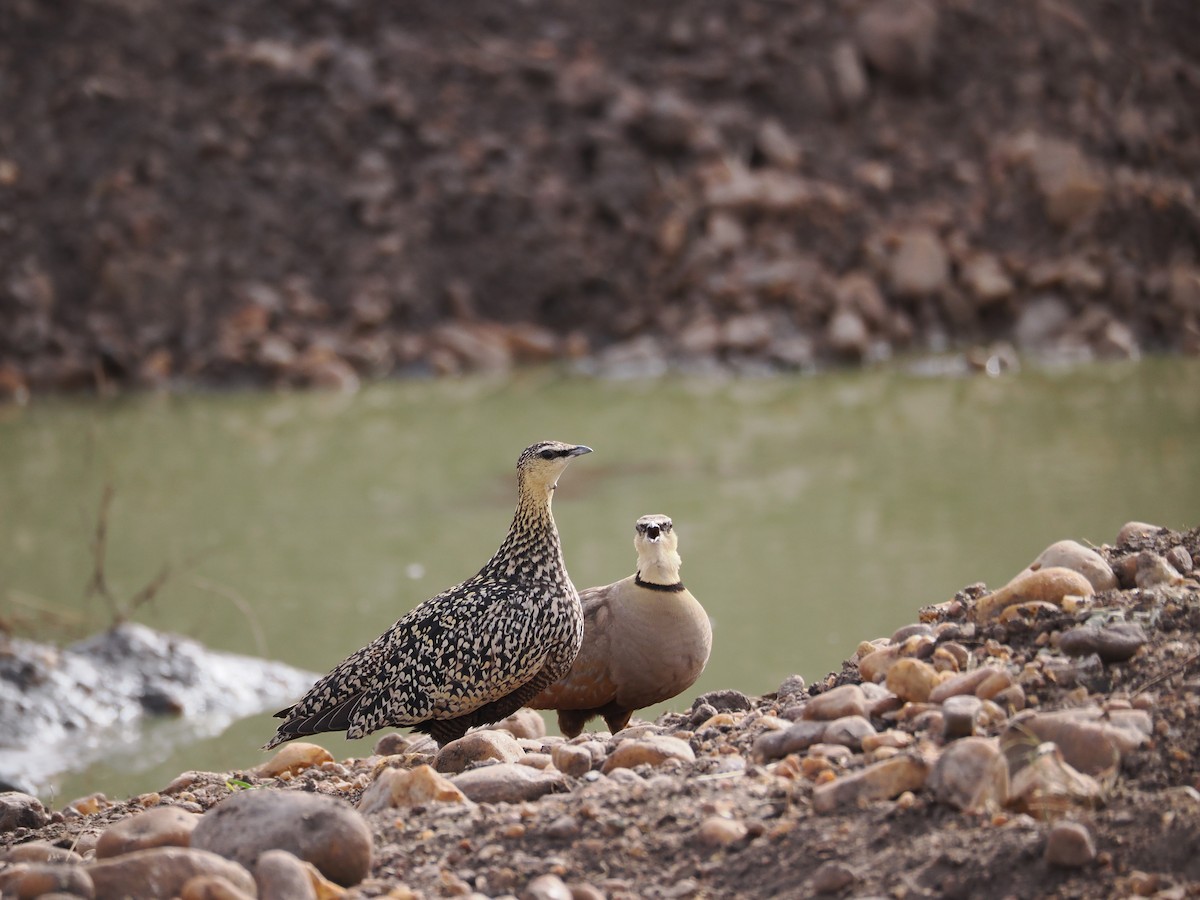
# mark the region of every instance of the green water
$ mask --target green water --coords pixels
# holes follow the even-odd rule
[[[524,445],[545,437],[590,444],[596,452],[571,464],[553,506],[571,575],[579,587],[609,582],[632,572],[632,522],[643,513],[664,512],[675,518],[687,582],[715,622],[712,660],[698,685],[666,707],[685,708],[700,691],[730,687],[762,694],[796,671],[811,680],[839,667],[861,639],[885,635],[970,582],[1003,583],[1054,540],[1069,537],[1103,543],[1131,518],[1182,528],[1200,523],[1200,361],[1151,359],[1140,364],[1024,373],[1000,378],[930,379],[884,371],[752,380],[601,382],[533,372],[513,379],[386,383],[352,396],[228,393],[106,401],[50,399],[0,413],[0,616],[36,621],[44,608],[79,630],[105,621],[101,603],[81,599],[91,570],[89,542],[104,483],[113,484],[107,572],[116,594],[132,595],[167,562],[174,574],[140,620],[232,651],[264,655],[322,672],[382,631],[412,605],[475,572],[505,534],[515,497],[513,464]],[[157,788],[188,767],[220,770],[255,765],[274,724],[265,714],[147,762],[122,757],[52,786],[58,801],[99,789],[117,797]],[[335,756],[365,755],[373,743],[325,739]]]

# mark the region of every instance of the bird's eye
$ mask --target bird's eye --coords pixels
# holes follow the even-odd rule
[[[551,460],[555,458],[556,454],[552,449],[544,449],[540,454],[541,458],[545,460]]]

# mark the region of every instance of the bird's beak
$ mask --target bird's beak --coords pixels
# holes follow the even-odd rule
[[[572,457],[580,456],[592,452],[592,448],[584,445],[579,445],[568,451],[567,456]]]

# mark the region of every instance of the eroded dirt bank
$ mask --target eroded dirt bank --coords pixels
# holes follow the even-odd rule
[[[503,369],[520,361],[586,357],[597,370],[649,375],[667,368],[791,369],[945,346],[977,347],[976,364],[1004,366],[1008,348],[1124,358],[1152,348],[1197,352],[1200,332],[1200,7],[1189,0],[1081,3],[1030,1],[736,3],[323,4],[292,0],[267,6],[193,0],[165,5],[122,0],[67,5],[11,0],[0,20],[0,391],[17,398],[37,389],[128,383],[294,383],[352,387],[361,375]]]

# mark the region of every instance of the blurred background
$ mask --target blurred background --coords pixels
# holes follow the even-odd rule
[[[674,516],[688,585],[714,618],[714,658],[700,683],[665,708],[683,709],[704,689],[770,692],[791,672],[817,680],[854,652],[975,580],[999,586],[1058,538],[1110,543],[1130,518],[1183,529],[1200,525],[1200,7],[1191,1],[895,0],[625,4],[285,2],[102,0],[62,5],[10,0],[0,10],[0,657],[8,636],[65,644],[108,625],[110,612],[85,590],[95,570],[95,522],[108,490],[106,578],[128,600],[169,566],[171,572],[134,618],[232,652],[269,657],[321,674],[423,599],[473,573],[501,541],[514,502],[513,462],[524,445],[548,436],[596,448],[567,471],[554,508],[576,584],[603,584],[633,572],[632,521],[650,511]],[[181,770],[250,767],[274,725],[259,714],[213,736],[152,722],[92,756],[63,754],[64,775],[34,785],[61,800],[99,789],[118,796],[161,787]],[[366,755],[371,743],[320,739],[338,755]]]

